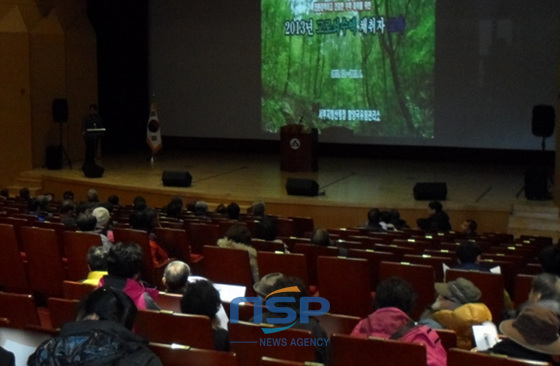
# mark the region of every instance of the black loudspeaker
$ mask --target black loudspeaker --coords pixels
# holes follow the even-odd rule
[[[311,196],[317,196],[318,194],[319,187],[318,183],[310,179],[306,179],[288,178],[286,184],[286,190],[288,195]]]
[[[442,182],[436,182],[432,183],[416,183],[413,188],[413,195],[416,200],[446,200],[447,196],[447,188],[446,183]]]
[[[99,166],[94,163],[88,163],[83,165],[82,170],[85,176],[91,178],[97,178],[102,177],[103,174],[105,169],[103,167]]]
[[[63,157],[62,146],[55,146],[51,145],[46,148],[46,160],[45,164],[47,169],[58,170],[62,169]]]
[[[525,174],[524,183],[525,196],[529,200],[546,200],[551,198],[551,195],[548,190],[548,176],[546,168],[542,167],[535,167],[527,170]]]
[[[553,134],[554,130],[555,120],[555,111],[553,106],[547,105],[537,105],[533,107],[532,120],[532,131],[533,135],[540,137],[549,137]]]
[[[68,103],[67,99],[54,99],[52,104],[52,108],[53,120],[56,122],[67,122],[68,120]]]
[[[192,177],[190,173],[186,171],[163,171],[162,176],[162,181],[164,186],[168,186],[187,187],[191,186],[192,181]]]

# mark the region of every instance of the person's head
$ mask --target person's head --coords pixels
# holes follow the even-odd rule
[[[101,320],[117,322],[132,331],[132,329],[137,312],[137,308],[129,296],[125,294],[122,291],[105,286],[97,289],[90,294],[81,302],[76,319],[79,321],[86,320]]]
[[[312,234],[310,242],[317,245],[322,246],[328,246],[332,245],[332,244],[328,231],[324,229],[316,229]]]
[[[240,212],[240,208],[238,204],[234,202],[232,202],[226,207],[226,211],[229,218],[231,219],[238,220],[239,218]]]
[[[119,206],[119,197],[116,195],[110,195],[107,200],[110,204],[111,203],[114,207]]]
[[[74,214],[76,207],[76,206],[73,200],[72,200],[67,199],[63,200],[59,209],[60,214],[65,216],[72,215]]]
[[[264,298],[281,297],[293,297],[295,302],[277,303],[278,306],[289,307],[299,312],[301,298],[309,295],[306,287],[300,278],[292,276],[286,276],[279,273],[272,273],[265,276],[253,287],[258,295]],[[283,291],[273,294],[278,290],[290,288],[291,287],[297,287],[299,291]]]
[[[442,206],[441,202],[437,201],[431,201],[429,204],[429,209],[432,211],[437,213],[442,211],[443,210],[443,206]]]
[[[542,267],[544,272],[551,273],[555,274],[560,276],[560,250],[558,250],[556,246],[550,245],[539,251],[538,256],[539,261]]]
[[[470,281],[461,277],[453,281],[450,281],[446,283],[435,283],[435,289],[438,296],[436,303],[439,304],[439,309],[447,309],[452,310],[462,305],[470,303],[474,303],[478,301],[482,295],[480,289],[477,287]]]
[[[459,246],[456,252],[457,258],[459,262],[464,264],[469,263],[476,263],[480,262],[482,251],[480,247],[475,242],[467,241],[462,241]]]
[[[168,217],[172,217],[179,218],[181,214],[183,207],[183,200],[182,198],[177,196],[177,197],[172,198],[170,202],[167,204],[166,209],[166,213]]]
[[[251,215],[256,216],[264,216],[265,214],[265,203],[262,201],[255,201],[257,202],[253,202],[250,208],[250,211]]]
[[[96,217],[91,214],[87,213],[82,213],[80,214],[79,214],[76,220],[76,224],[79,230],[85,232],[90,232],[95,230],[97,224],[97,220]]]
[[[137,230],[141,230],[151,232],[157,224],[158,220],[157,210],[148,207],[143,210],[139,211],[134,211],[130,213],[129,219],[129,223],[133,229]]]
[[[30,193],[30,189],[28,187],[24,187],[19,190],[19,197],[25,200],[29,200],[31,197]]]
[[[380,216],[379,221],[382,222],[386,223],[386,224],[390,223],[391,215],[390,217],[390,212],[386,210],[384,210],[380,212]]]
[[[499,326],[500,332],[524,348],[540,353],[555,355],[560,354],[560,338],[558,335],[558,330],[560,326],[559,318],[557,313],[550,309],[539,305],[537,302],[524,307],[516,319],[511,319],[501,322]]]
[[[216,318],[216,315],[220,308],[221,302],[220,295],[211,282],[207,280],[199,280],[188,284],[188,287],[181,300],[181,312],[188,314],[204,315],[213,320]]]
[[[530,302],[536,302],[546,300],[552,300],[560,302],[560,279],[557,275],[548,273],[542,273],[535,276],[532,282],[532,286],[528,298]]]
[[[165,268],[163,276],[162,281],[166,288],[167,292],[174,293],[183,294],[186,290],[188,278],[191,272],[190,268],[187,263],[180,261],[176,260],[169,263]]]
[[[368,212],[367,216],[368,222],[368,224],[375,225],[376,225],[379,223],[380,217],[380,210],[377,208],[371,208]]]
[[[273,272],[275,273],[270,273],[262,276],[258,282],[254,283],[253,288],[256,294],[264,298],[273,291],[272,289],[275,285],[277,280],[282,277],[284,277],[283,273],[277,272]]]
[[[97,222],[96,227],[98,229],[104,229],[109,223],[111,217],[110,216],[109,210],[103,207],[97,207],[92,211],[92,215],[96,218]]]
[[[147,206],[147,202],[145,198],[143,196],[137,195],[133,200],[133,210],[136,211],[140,211],[144,210]]]
[[[242,225],[234,224],[227,230],[225,235],[227,239],[237,243],[243,243],[241,244],[251,245],[251,234],[247,227]]]
[[[193,211],[196,216],[203,216],[207,215],[208,211],[208,204],[204,201],[196,201],[194,205],[194,209]]]
[[[476,234],[477,226],[477,224],[475,220],[469,219],[467,219],[462,222],[461,227],[461,232],[465,234],[472,235]]]
[[[64,201],[65,200],[74,200],[74,192],[69,190],[68,190],[64,192],[62,197]]]
[[[110,249],[107,254],[107,267],[109,275],[127,278],[131,278],[136,279],[140,273],[142,265],[142,258],[143,254],[141,248],[138,244],[134,243],[116,242]]]
[[[91,271],[108,271],[107,264],[107,253],[102,246],[93,246],[88,250],[87,257],[88,265]]]
[[[378,309],[389,307],[395,307],[407,314],[412,310],[416,300],[416,293],[413,287],[406,281],[400,277],[389,277],[379,283],[376,289],[376,296],[375,301],[377,310]]]
[[[272,241],[276,239],[277,233],[276,227],[272,221],[267,219],[263,219],[265,220],[260,220],[256,228],[255,237],[259,239],[270,241]]]
[[[98,193],[96,189],[95,189],[92,188],[87,191],[87,201],[90,202],[99,202],[99,197]]]

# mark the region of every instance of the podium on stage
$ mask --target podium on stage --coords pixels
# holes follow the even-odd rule
[[[291,172],[314,171],[318,171],[317,149],[318,151],[318,132],[316,128],[310,128],[296,124],[291,124],[281,127],[280,137],[281,151],[281,170]]]
[[[85,176],[92,178],[98,178],[102,176],[104,172],[104,168],[97,165],[95,159],[96,158],[99,141],[104,135],[106,130],[105,128],[88,128],[84,131],[85,147],[85,154],[84,163],[82,167],[82,172],[83,170]]]

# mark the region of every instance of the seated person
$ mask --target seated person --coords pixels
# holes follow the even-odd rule
[[[247,251],[249,255],[249,263],[251,267],[253,282],[258,282],[259,278],[257,259],[257,251],[251,245],[251,234],[247,227],[242,225],[234,224],[226,231],[225,238],[218,239],[217,246],[224,248],[239,249]]]
[[[471,349],[473,336],[471,326],[481,324],[486,321],[492,321],[492,314],[485,304],[476,302],[481,298],[481,291],[470,281],[464,278],[457,278],[456,280],[445,283],[435,283],[435,289],[438,295],[435,302],[424,313],[421,318],[420,323],[425,324],[434,328],[440,327],[453,330],[457,333],[457,348]]]
[[[134,210],[129,217],[129,223],[132,229],[146,231],[149,235],[149,243],[151,251],[151,256],[155,265],[157,265],[161,262],[169,259],[169,255],[157,242],[157,238],[154,231],[155,227],[159,226],[159,218],[156,210],[152,208],[146,208],[142,210]]]
[[[87,279],[83,280],[82,283],[98,286],[99,282],[103,276],[108,275],[107,260],[107,252],[100,246],[93,246],[88,251],[87,258],[89,271]]]
[[[532,285],[526,302],[520,305],[519,309],[512,314],[508,314],[511,318],[515,318],[525,306],[536,303],[540,304],[558,312],[560,315],[560,277],[554,274],[548,273],[542,273],[535,276],[532,281]]]
[[[330,238],[330,235],[328,231],[324,229],[317,229],[312,233],[310,243],[313,244],[320,246],[335,246],[335,242]]]
[[[444,211],[441,202],[437,201],[433,201],[429,203],[428,214],[429,212],[429,218],[422,218],[417,220],[417,225],[421,230],[430,231],[437,231],[446,232],[452,229],[449,220],[450,220],[448,214]]]
[[[183,294],[186,290],[189,277],[191,273],[190,268],[187,263],[177,260],[171,262],[166,266],[162,280],[162,282],[166,288],[166,292],[171,293],[179,294]]]
[[[110,210],[105,207],[99,206],[92,210],[92,214],[97,220],[95,231],[97,233],[102,237],[106,237],[108,241],[112,244],[114,241],[113,233],[110,229],[111,223],[111,217]]]
[[[103,276],[98,284],[101,286],[108,286],[116,289],[121,290],[131,298],[138,309],[142,310],[146,309],[155,310],[161,310],[155,301],[158,295],[157,289],[145,287],[144,283],[139,280],[140,276],[143,253],[139,245],[135,243],[127,243],[117,242],[111,248],[107,254],[107,261],[108,275]]]
[[[381,211],[377,208],[372,208],[368,211],[367,218],[367,222],[362,228],[369,230],[381,230],[382,228],[380,224],[380,217]]]
[[[390,277],[380,282],[376,289],[376,310],[366,318],[361,320],[352,331],[351,335],[358,337],[375,337],[423,344],[427,347],[427,366],[447,366],[447,354],[441,343],[437,332],[424,325],[417,325],[408,315],[414,305],[416,294],[411,285],[400,277]]]
[[[320,324],[318,320],[313,317],[309,317],[309,322],[303,324],[300,320],[300,304],[301,298],[309,296],[306,288],[302,280],[296,277],[285,276],[280,273],[273,273],[265,276],[258,282],[254,286],[255,292],[260,296],[264,298],[268,297],[285,296],[293,297],[296,301],[287,303],[277,303],[278,306],[293,308],[297,315],[296,323],[293,328],[305,330],[309,330],[314,338],[328,338],[327,334]],[[323,344],[315,348],[316,361],[321,363],[328,364],[328,359],[329,351],[327,345]],[[267,311],[263,315],[263,323],[269,323],[267,319],[276,318],[284,318],[286,314]],[[271,294],[278,290],[295,286],[301,291],[297,292],[284,292],[275,294]]]
[[[469,241],[462,241],[459,246],[456,252],[458,263],[454,268],[462,270],[470,270],[484,272],[490,272],[490,270],[484,266],[480,265],[481,256],[482,252],[481,248],[476,243]]]
[[[560,365],[552,356],[560,354],[560,339],[558,335],[558,331],[560,324],[558,313],[537,303],[526,306],[516,319],[511,319],[501,322],[499,328],[502,333],[507,337],[499,342],[486,352],[535,361],[548,362],[555,366]]]
[[[80,231],[88,233],[92,233],[100,236],[102,244],[104,250],[107,251],[111,248],[112,244],[109,240],[107,236],[100,234],[96,232],[97,220],[93,214],[89,213],[80,213],[76,221],[79,232]]]
[[[221,305],[220,295],[211,282],[207,280],[199,280],[189,284],[188,287],[181,300],[181,312],[187,314],[205,315],[209,317],[212,323],[213,334],[215,349],[219,351],[229,351],[229,338],[228,331],[223,327],[217,314],[220,309]]]
[[[41,344],[28,360],[28,365],[126,365],[162,366],[161,362],[148,347],[147,341],[131,332],[134,321],[138,310],[128,296],[120,291],[107,287],[101,287],[93,292],[81,303],[76,322],[64,323],[59,335]]]
[[[471,219],[466,219],[461,225],[461,227],[460,232],[467,235],[468,236],[475,236],[478,234],[476,233],[477,227],[477,223],[475,220]]]

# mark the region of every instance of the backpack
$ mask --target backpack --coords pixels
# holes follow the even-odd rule
[[[427,366],[447,366],[447,354],[436,331],[424,325],[417,325],[413,320],[401,327],[389,337],[389,339],[396,340],[401,340],[407,342],[422,344],[426,347],[427,357]]]

